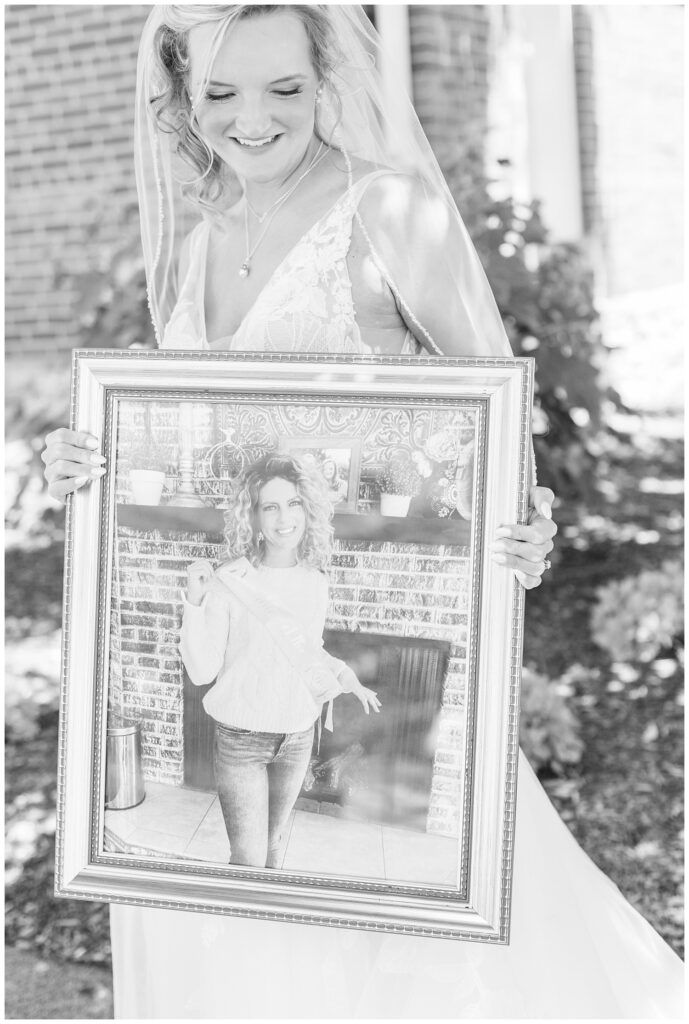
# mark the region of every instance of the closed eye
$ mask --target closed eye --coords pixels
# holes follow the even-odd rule
[[[232,99],[236,96],[236,92],[225,92],[221,93],[206,93],[205,98],[210,102],[220,102]],[[274,90],[275,95],[282,98],[288,98],[293,97],[302,93],[303,89],[298,86],[290,90]]]

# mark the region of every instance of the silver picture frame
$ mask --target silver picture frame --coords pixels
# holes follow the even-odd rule
[[[518,755],[518,721],[523,625],[523,591],[511,572],[494,564],[487,549],[499,524],[527,522],[533,368],[532,359],[355,356],[76,350],[73,357],[71,426],[100,437],[108,472],[71,497],[67,506],[55,886],[56,896],[508,944]],[[340,849],[351,829],[381,830],[384,865],[314,860],[317,842],[270,870],[222,862],[223,855],[192,855],[193,842],[164,849],[147,840],[162,820],[153,798],[199,792],[185,782],[183,667],[174,661],[181,600],[177,574],[222,519],[227,481],[251,458],[300,433],[357,440],[358,505],[334,520],[338,559],[333,559],[330,635],[355,652],[385,639],[414,663],[419,644],[443,649],[418,759],[420,783],[384,782],[380,766],[368,771],[369,782],[317,802],[305,795],[299,821],[338,830]],[[147,430],[155,430],[166,475],[161,504],[139,505],[128,490],[128,459],[142,430],[142,409]],[[406,516],[386,517],[377,513],[379,466],[411,453],[422,486]],[[440,848],[452,851],[452,870],[428,868]],[[381,739],[392,726],[385,698],[377,721]],[[127,773],[123,808],[113,788],[116,773]],[[423,807],[414,820],[403,817],[421,794]],[[151,599],[145,586],[161,587]],[[401,808],[394,818],[392,792]],[[144,616],[158,615],[154,629]]]

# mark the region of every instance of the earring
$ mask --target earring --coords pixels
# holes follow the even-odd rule
[[[263,542],[264,538],[262,531],[259,531],[257,535],[257,541],[259,544]]]

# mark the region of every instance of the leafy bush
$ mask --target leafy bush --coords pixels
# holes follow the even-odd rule
[[[445,161],[447,180],[491,283],[515,355],[536,357],[534,431],[540,479],[563,498],[570,494],[580,495],[595,482],[596,461],[588,446],[601,426],[606,403],[620,404],[619,397],[603,378],[602,370],[607,350],[601,338],[593,296],[593,275],[582,250],[574,244],[550,244],[537,200],[525,206],[510,198],[494,199],[485,173],[482,139],[454,151]]]
[[[561,685],[532,669],[525,667],[522,673],[522,682],[520,708],[520,744],[535,771],[547,769],[559,774],[566,765],[576,764],[582,757],[583,747],[578,720],[567,704]]]
[[[658,570],[647,570],[619,581],[614,581],[597,589],[597,601],[591,613],[592,636],[595,642],[610,654],[613,661],[635,661],[648,662],[654,660],[661,651],[681,647],[683,643],[683,607],[684,575],[682,561],[666,560]]]
[[[91,224],[87,231],[86,246],[91,255],[91,266],[81,274],[69,275],[70,283],[78,290],[75,311],[78,318],[80,334],[79,343],[80,347],[115,348],[156,348],[155,338],[148,307],[146,283],[137,204],[130,204],[120,211],[116,244],[105,244],[100,237],[104,222],[101,209],[95,209]],[[107,228],[112,235],[112,224]]]
[[[7,442],[5,452],[5,512],[9,543],[25,540],[45,542],[62,531],[64,519],[63,508],[47,494],[43,476],[44,466],[40,457],[47,433],[69,422],[70,365],[68,355],[52,360],[42,360],[39,371],[34,361],[9,360],[6,365],[5,429]]]

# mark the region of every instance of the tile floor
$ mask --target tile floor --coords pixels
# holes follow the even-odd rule
[[[458,853],[456,840],[395,827],[358,822],[298,808],[292,812],[284,839],[282,869],[290,871],[346,875],[401,882],[455,885],[458,871]],[[215,794],[147,782],[145,800],[134,809],[105,811],[105,826],[126,844],[164,853],[224,864],[229,861],[229,848],[218,798]]]

